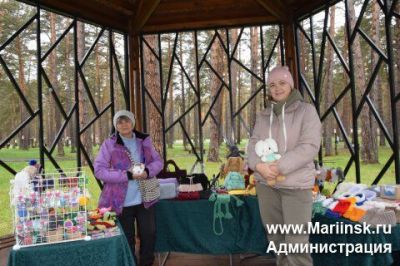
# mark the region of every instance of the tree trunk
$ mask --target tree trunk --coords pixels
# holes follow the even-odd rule
[[[28,95],[28,88],[25,81],[25,71],[24,67],[25,61],[24,59],[22,46],[20,36],[19,34],[16,39],[16,52],[18,56],[18,82],[22,92],[26,98]],[[23,128],[19,134],[19,149],[24,150],[28,150],[29,148],[29,144],[30,132],[29,125],[28,125]],[[24,105],[21,99],[18,105],[19,109],[20,118],[21,124],[25,119],[25,113],[26,113]]]
[[[75,126],[77,122],[75,118],[75,115],[72,115],[68,127],[70,145],[70,153],[75,153],[77,145],[76,141],[76,137]],[[67,105],[69,111],[73,107],[75,102],[74,102],[73,98],[74,92],[74,87],[72,78],[74,73],[70,73],[66,79],[66,94],[71,95],[71,97],[66,97]],[[68,33],[65,38],[66,42],[65,61],[65,66],[70,66],[70,60],[71,52],[72,50],[70,46],[71,44],[70,36]]]
[[[258,62],[259,56],[258,52],[259,40],[258,27],[251,27],[251,35],[250,39],[251,51],[251,71],[256,74],[258,74]],[[250,104],[249,121],[250,132],[252,136],[252,134],[254,127],[256,118],[257,106],[257,96],[254,100],[253,104]],[[251,94],[249,95],[253,95],[256,92],[257,88],[257,80],[252,75],[251,80]]]
[[[194,108],[195,112],[194,113],[194,119],[189,120],[188,127],[188,132],[189,136],[193,136],[191,135],[191,131],[193,128],[194,143],[196,150],[200,150],[200,139],[200,123],[198,113],[199,108],[201,103]],[[194,62],[196,62],[196,58],[195,49],[192,49],[192,53],[191,54],[193,63]],[[195,81],[196,87],[198,82],[197,79],[197,73],[194,73]],[[196,98],[195,96],[191,97],[189,96],[192,94],[189,89],[188,97],[187,98],[189,99]],[[194,42],[196,37],[195,32],[192,33],[193,42]],[[192,127],[190,121],[194,122]],[[200,87],[196,89],[200,90]],[[204,151],[199,151],[202,152]]]
[[[173,123],[174,119],[174,101],[173,97],[174,85],[174,68],[172,68],[171,71],[171,78],[168,93],[167,104],[168,102],[168,112],[167,112],[169,124],[170,125]],[[168,148],[173,148],[174,138],[174,128],[176,127],[173,127],[169,130],[168,135]],[[168,39],[168,69],[173,59],[171,43],[171,39]]]
[[[352,127],[352,119],[351,98],[351,94],[349,90],[343,98],[342,113],[342,119],[344,128],[347,134],[351,139],[352,143],[354,143],[353,139],[353,135],[352,135],[350,130]],[[343,57],[346,62],[348,62],[348,47],[347,32],[345,27],[344,32],[344,36],[343,49]],[[343,81],[344,79],[347,84],[348,80],[348,76],[347,73],[343,71]],[[346,142],[344,142],[344,148],[348,148],[346,144]]]
[[[144,49],[144,61],[145,65],[144,70],[145,80],[145,84],[150,94],[153,98],[156,103],[161,103],[160,83],[159,82],[160,78],[159,67],[155,57],[152,54],[149,49]],[[151,103],[146,106],[148,114],[149,131],[153,141],[155,148],[163,158],[163,140],[162,119],[157,110]],[[158,43],[156,35],[147,35],[146,39],[150,46],[158,53]]]
[[[185,86],[184,75],[183,71],[180,71],[181,91],[181,115],[185,112],[186,108]],[[182,38],[182,34],[180,34],[179,37],[179,45],[180,49],[179,50],[179,55],[180,61],[183,65],[183,51],[182,44],[183,46]],[[182,129],[182,133],[183,147],[186,152],[187,149],[188,141]],[[182,123],[184,129],[187,130],[186,125],[186,116],[185,116],[181,119]]]
[[[380,48],[380,29],[379,10],[380,8],[378,2],[373,2],[372,22],[371,27],[372,25],[372,39],[376,46]],[[374,96],[372,98],[376,99],[378,107],[378,111],[384,120],[385,116],[385,110],[383,104],[383,90],[382,90],[380,74],[378,74],[375,81],[373,88],[371,92]],[[371,72],[378,61],[379,55],[371,49]],[[385,146],[385,137],[382,130],[379,127],[379,146]],[[377,132],[378,126],[374,119],[373,126],[374,132]]]
[[[63,91],[59,90],[57,75],[57,64],[56,51],[54,50],[49,56],[49,78],[51,82],[53,87],[52,89],[57,92],[57,94],[61,99]],[[55,132],[57,134],[61,127],[61,113],[56,105],[54,100],[50,94],[48,99],[51,99],[52,105],[52,112],[54,112]],[[57,38],[56,35],[56,17],[54,13],[50,13],[50,40],[51,44],[55,43]],[[63,138],[61,137],[57,144],[57,156],[64,156],[64,149]],[[52,135],[52,139],[55,139],[56,135]],[[48,143],[52,143],[50,140],[50,138]]]
[[[97,44],[94,51],[96,68],[95,73],[95,83],[96,85],[95,90],[97,91],[96,96],[97,94],[97,103],[99,103],[101,107],[101,109],[103,109],[105,105],[103,103],[102,99],[106,95],[103,95],[101,88],[101,75],[100,71],[101,67],[100,63],[99,44]],[[103,140],[102,136],[103,120],[104,117],[99,117],[98,122],[93,125],[93,137],[94,145],[100,144],[106,139],[104,138]]]
[[[333,73],[334,58],[333,53],[333,49],[331,45],[327,43],[328,47],[327,48],[327,65],[326,69],[327,77],[325,86],[326,90],[324,97],[324,101],[325,109],[327,109],[334,100]],[[333,156],[332,146],[333,128],[333,124],[332,117],[328,116],[325,121],[323,125],[323,140],[325,151],[325,156]],[[332,38],[334,38],[335,32],[335,5],[332,5],[330,12],[330,22],[329,33]]]
[[[233,62],[231,64],[231,90],[232,104],[232,108],[233,112],[236,112],[237,106],[236,104],[238,87],[238,78],[239,68],[237,63]],[[231,143],[235,143],[237,139],[237,136],[234,136],[237,122],[236,123],[237,119],[232,119],[231,117],[232,113],[229,117],[229,123],[230,121],[229,126],[227,129],[227,137],[230,142]],[[235,42],[237,42],[238,34],[238,29],[233,29],[230,31],[231,35],[230,41],[232,45],[232,48]],[[238,54],[237,50],[236,49],[234,56],[236,59]]]
[[[376,133],[373,129],[372,122],[373,118],[369,111],[366,103],[362,109],[360,118],[361,122],[361,128],[360,126],[362,140],[361,147],[361,158],[364,163],[378,163],[378,154],[376,137]],[[360,90],[360,95],[362,95],[365,91],[366,86],[364,66],[360,43],[358,35],[353,44],[354,62],[355,80],[356,88]],[[355,15],[354,4],[353,0],[348,0],[349,12],[350,23],[352,30],[354,27],[356,18]]]
[[[81,78],[79,78],[78,86],[79,96],[79,120],[80,128],[86,125],[89,119],[89,110],[90,105],[88,101],[88,98],[86,94],[83,82]],[[78,60],[80,61],[84,56],[85,50],[85,35],[84,24],[78,21],[77,26]],[[92,153],[92,138],[91,140],[92,135],[91,132],[92,130],[90,126],[80,137],[82,144],[88,155],[91,160],[93,156]],[[88,162],[85,160],[86,164]]]
[[[211,111],[211,113],[214,117],[216,121],[210,117],[210,140],[208,156],[207,161],[212,162],[220,162],[219,153],[219,144],[221,115],[222,111],[221,100],[221,95],[220,95]],[[216,69],[214,70],[222,76],[223,66],[223,58],[221,48],[218,42],[216,40],[211,47],[211,65]],[[217,94],[219,88],[222,82],[212,73],[210,85],[210,93],[211,95],[210,102],[213,102]]]
[[[241,106],[241,99],[242,87],[241,70],[239,67],[237,70],[238,80],[237,100],[237,104],[238,110]],[[239,144],[241,143],[241,123],[239,115],[241,115],[240,113],[237,117],[236,130],[237,133],[236,134],[237,139],[236,143]],[[241,45],[239,42],[238,47],[238,60],[241,61]]]

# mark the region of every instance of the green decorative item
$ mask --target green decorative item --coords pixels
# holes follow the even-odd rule
[[[243,176],[238,172],[229,172],[226,178],[225,177],[224,185],[227,190],[238,190],[245,189],[245,181]]]
[[[223,234],[223,228],[222,219],[232,219],[233,217],[230,211],[230,206],[229,206],[231,199],[232,198],[236,200],[236,207],[239,207],[243,205],[243,201],[241,200],[237,197],[233,195],[225,194],[220,194],[214,193],[210,196],[209,201],[214,201],[213,222],[213,228],[214,234],[219,236]],[[220,231],[217,232],[217,220],[219,221],[220,227]],[[225,209],[225,214],[222,209],[223,205]]]

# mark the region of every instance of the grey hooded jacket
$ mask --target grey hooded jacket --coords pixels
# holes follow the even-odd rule
[[[315,178],[315,167],[313,161],[317,155],[320,147],[321,137],[321,123],[315,108],[313,105],[304,102],[301,97],[297,97],[296,100],[287,103],[288,106],[284,105],[281,112],[271,112],[271,108],[274,104],[270,102],[268,107],[262,111],[257,115],[254,129],[247,148],[249,168],[255,171],[255,178],[258,180],[264,180],[261,176],[255,169],[256,165],[262,162],[255,152],[255,145],[259,140],[263,140],[269,137],[270,123],[272,118],[271,137],[277,142],[279,151],[282,156],[278,161],[278,168],[281,174],[285,176],[285,180],[276,183],[275,187],[279,188],[298,189],[308,189],[313,187]],[[292,93],[300,95],[295,89]]]

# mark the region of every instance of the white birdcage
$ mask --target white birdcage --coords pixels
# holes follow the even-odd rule
[[[83,239],[87,240],[90,239],[87,235],[87,204],[89,196],[87,188],[87,178],[84,171],[60,171],[59,172],[42,174],[30,179],[22,188],[11,180],[10,193],[10,201],[13,214],[14,230],[16,241],[14,249],[31,246],[79,240]]]

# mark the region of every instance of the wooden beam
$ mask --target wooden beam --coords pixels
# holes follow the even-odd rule
[[[324,9],[326,5],[331,5],[336,3],[340,1],[341,0],[319,0],[307,1],[305,0],[300,3],[297,1],[290,0],[294,2],[290,5],[292,5],[292,8],[293,14],[295,18],[299,18],[307,15],[314,14]]]
[[[111,13],[109,8],[107,8],[99,3],[93,0],[78,1],[70,0],[55,1],[53,0],[41,0],[40,3],[41,7],[50,11],[58,13],[70,17],[75,17],[86,22],[97,24],[97,25],[109,27],[115,30],[123,32],[128,32],[128,25],[126,21],[128,21],[130,17],[119,11],[113,9]],[[37,0],[21,0],[21,1],[31,5],[36,5]]]
[[[256,0],[268,13],[274,16],[282,22],[288,22],[288,16],[287,11],[290,11],[290,9],[286,9],[285,11],[285,7],[282,1],[276,0]]]
[[[295,88],[299,89],[299,78],[297,70],[297,63],[298,65],[296,54],[295,32],[295,29],[293,21],[292,23],[287,23],[283,24],[284,36],[285,50],[285,54],[286,64],[289,68],[293,76]]]
[[[138,34],[142,29],[159,4],[161,0],[139,0],[138,8],[136,11],[135,17],[133,20],[133,27],[132,25],[133,30],[133,34]]]
[[[217,18],[204,20],[200,21],[180,22],[175,22],[159,24],[149,24],[144,27],[142,31],[144,34],[163,32],[172,32],[182,30],[195,30],[212,29],[222,27],[235,27],[250,26],[266,24],[274,24],[280,22],[274,17],[269,17],[266,16],[262,17],[250,17],[238,18]]]
[[[129,67],[130,81],[130,95],[131,111],[135,114],[136,122],[136,129],[140,131],[143,130],[142,110],[141,77],[140,62],[139,55],[140,57],[139,35],[130,35],[128,43],[129,47],[129,63],[130,69]]]
[[[107,0],[94,0],[99,3],[101,3],[100,4],[111,8],[115,10],[119,11],[124,14],[128,16],[132,16],[134,12],[133,12],[135,0],[111,0],[113,1]]]

